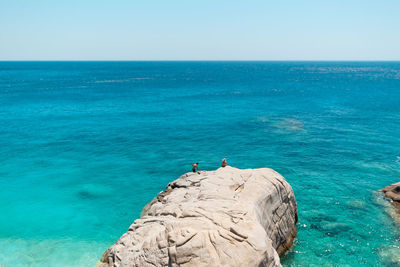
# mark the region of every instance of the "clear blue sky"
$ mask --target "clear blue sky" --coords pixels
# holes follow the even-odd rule
[[[28,0],[0,0],[0,60],[400,60],[400,0],[277,0],[271,1],[195,0],[116,0],[112,1],[94,0]]]

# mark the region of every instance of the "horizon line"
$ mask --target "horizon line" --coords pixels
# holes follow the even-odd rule
[[[200,59],[143,59],[81,59],[18,59],[4,60],[0,59],[0,62],[400,62],[400,59],[343,59],[336,59],[332,60],[326,59],[279,59],[274,60],[270,59]]]

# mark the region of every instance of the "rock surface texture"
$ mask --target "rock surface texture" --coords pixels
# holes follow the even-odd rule
[[[297,211],[297,206],[292,188],[281,175],[269,168],[242,170],[228,166],[214,171],[203,171],[199,173],[187,173],[169,184],[166,190],[162,192],[143,209],[141,218],[136,220],[125,234],[111,247],[105,252],[98,265],[102,267],[117,266],[133,266],[137,267],[158,266],[201,266],[246,266],[250,267],[273,266],[281,266],[279,256],[291,246],[296,235]]]
[[[395,207],[398,213],[400,213],[400,182],[393,184],[385,187],[385,188],[382,189],[382,191],[386,197],[392,200]]]

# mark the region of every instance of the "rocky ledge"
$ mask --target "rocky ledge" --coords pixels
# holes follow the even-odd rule
[[[393,184],[392,184],[382,189],[382,191],[387,198],[391,199],[393,204],[395,207],[397,212],[400,213],[400,182],[397,183]]]
[[[144,208],[140,219],[135,220],[126,233],[111,247],[105,252],[98,265],[102,267],[117,266],[133,266],[137,267],[156,266],[252,266],[256,267],[269,266],[281,266],[279,257],[291,246],[296,235],[296,224],[298,219],[297,206],[292,188],[281,175],[271,169],[266,168],[242,170],[228,166],[214,171],[203,171],[199,173],[187,173],[168,185],[166,190],[162,192]]]

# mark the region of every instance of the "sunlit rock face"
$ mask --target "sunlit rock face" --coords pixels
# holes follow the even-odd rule
[[[393,184],[385,187],[385,188],[382,189],[382,191],[386,197],[392,200],[394,202],[392,202],[396,209],[397,213],[399,213],[400,215],[400,182]]]
[[[100,261],[98,266],[134,266],[138,267],[149,266],[269,266],[281,266],[279,256],[291,246],[296,235],[297,211],[297,206],[292,188],[281,175],[269,168],[242,170],[228,166],[214,171],[203,171],[199,173],[187,173],[169,184],[166,190],[162,192],[143,209],[141,218],[136,220],[125,234],[111,247],[104,254]]]

